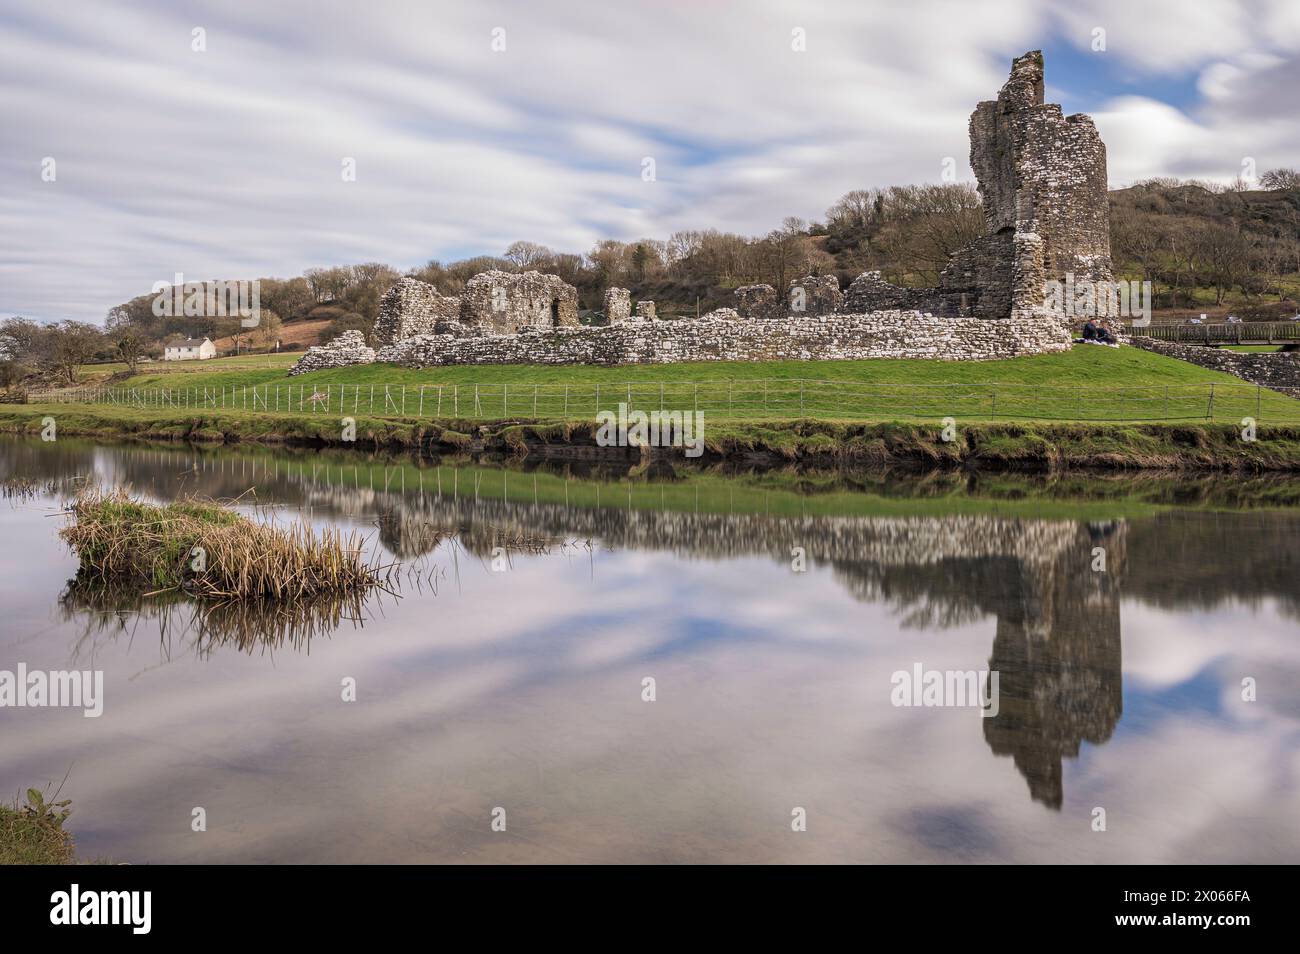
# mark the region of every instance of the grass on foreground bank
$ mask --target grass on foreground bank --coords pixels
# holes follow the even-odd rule
[[[929,420],[951,415],[961,420],[1240,420],[1244,415],[1275,422],[1300,422],[1300,401],[1256,387],[1226,374],[1135,348],[1077,347],[1070,352],[985,362],[950,362],[918,359],[837,361],[715,362],[610,367],[501,365],[461,366],[418,370],[386,365],[362,365],[288,377],[286,368],[216,364],[269,357],[217,359],[180,374],[148,372],[117,383],[122,391],[185,388],[186,400],[241,411],[254,387],[267,397],[268,409],[285,410],[316,391],[344,397],[343,410],[381,417],[402,417],[396,394],[386,401],[382,389],[407,389],[406,417],[593,419],[597,408],[612,408],[630,395],[638,407],[700,408],[716,420],[813,419],[847,421]],[[429,400],[426,404],[416,396],[422,388]]]
[[[62,827],[70,813],[67,800],[47,804],[41,790],[31,788],[26,792],[27,804],[0,805],[0,865],[63,865],[75,863],[73,836]]]
[[[1260,425],[1255,441],[1242,441],[1237,422],[1075,424],[1056,422],[960,422],[958,440],[944,441],[938,422],[728,421],[709,418],[703,433],[707,459],[802,463],[817,466],[881,467],[894,465],[1055,470],[1077,468],[1195,470],[1254,472],[1300,472],[1300,425]],[[542,422],[357,418],[355,441],[343,441],[338,415],[145,409],[98,405],[0,405],[0,433],[39,436],[49,416],[56,420],[60,437],[126,438],[150,441],[245,442],[379,449],[406,449],[450,455],[472,450],[505,457],[548,453],[548,446],[594,448],[595,422]]]

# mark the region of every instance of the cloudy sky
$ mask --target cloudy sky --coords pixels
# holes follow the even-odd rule
[[[1034,47],[1045,50],[1049,99],[1094,115],[1108,146],[1113,187],[1157,174],[1232,180],[1251,157],[1258,169],[1300,165],[1300,120],[1292,105],[1300,79],[1300,5],[1291,0],[1047,0],[868,2],[861,0],[649,0],[610,2],[375,0],[363,3],[140,0],[3,0],[0,29],[0,314],[102,321],[108,308],[181,271],[189,279],[298,275],[306,267],[378,260],[402,268],[502,250],[517,238],[585,252],[597,238],[663,237],[685,227],[764,233],[789,214],[816,220],[844,191],[874,186],[939,180],[946,156],[968,180],[966,121],[976,101],[994,96],[1014,56]],[[355,160],[355,181],[344,181],[346,159]],[[654,181],[642,177],[647,156],[654,160]]]

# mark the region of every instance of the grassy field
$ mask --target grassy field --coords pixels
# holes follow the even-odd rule
[[[163,380],[174,381],[176,375],[207,374],[216,371],[224,374],[241,371],[281,371],[292,366],[303,354],[297,353],[248,354],[198,361],[154,361],[138,365],[140,373],[130,380]],[[78,384],[101,383],[111,376],[125,373],[128,369],[126,364],[121,362],[82,365],[78,372]]]
[[[1136,420],[1239,421],[1246,416],[1269,422],[1300,422],[1300,401],[1248,384],[1231,376],[1139,349],[1079,347],[1067,353],[984,362],[909,360],[722,362],[619,366],[461,366],[418,370],[385,365],[362,365],[288,377],[293,355],[257,355],[190,363],[175,371],[156,368],[114,383],[116,399],[164,409],[366,414],[378,417],[587,420],[624,402],[640,410],[701,410],[715,420],[784,420],[804,418],[839,421],[935,420],[950,416],[963,421],[1007,420],[1120,421]]]

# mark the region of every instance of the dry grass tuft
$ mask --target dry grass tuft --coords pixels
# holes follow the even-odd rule
[[[207,600],[254,599],[284,601],[360,594],[383,585],[393,568],[363,562],[360,537],[330,528],[317,532],[301,521],[286,528],[255,522],[218,503],[194,498],[158,506],[134,500],[124,493],[91,489],[80,494],[69,508],[73,521],[60,535],[79,556],[82,577],[104,582],[136,584],[158,592],[178,589]]]

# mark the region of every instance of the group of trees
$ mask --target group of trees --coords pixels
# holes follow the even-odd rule
[[[1278,168],[1262,175],[1261,184],[1276,187],[1250,190],[1169,179],[1149,180],[1110,194],[1112,254],[1118,272],[1151,281],[1158,307],[1192,306],[1199,289],[1213,290],[1215,305],[1221,305],[1237,289],[1247,302],[1272,296],[1281,301],[1291,295],[1295,284],[1284,279],[1300,272],[1300,172]]]
[[[121,339],[92,324],[68,320],[52,324],[41,324],[22,317],[12,317],[0,323],[0,385],[7,389],[34,373],[46,373],[69,384],[75,383],[78,367],[91,361],[107,358],[117,353]]]

